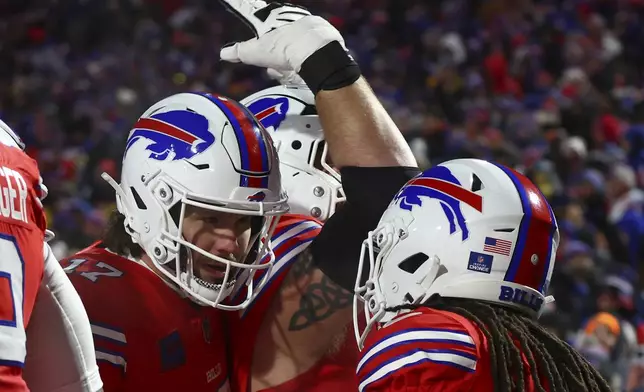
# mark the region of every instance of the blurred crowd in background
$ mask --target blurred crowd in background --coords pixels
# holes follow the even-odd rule
[[[644,10],[643,0],[310,0],[294,1],[329,19],[342,32],[368,80],[410,143],[422,168],[458,157],[477,157],[505,163],[530,175],[553,205],[560,225],[561,240],[551,291],[557,301],[548,307],[541,321],[584,353],[612,382],[616,390],[635,390],[644,384],[644,360],[637,341],[644,342],[644,300],[642,296],[644,277]],[[58,234],[53,244],[59,258],[85,247],[101,235],[115,195],[99,176],[104,171],[118,179],[120,157],[129,127],[150,104],[174,92],[195,90],[214,91],[239,99],[272,83],[256,68],[220,63],[218,52],[224,43],[250,37],[250,32],[216,1],[178,0],[46,0],[0,2],[0,116],[22,136],[32,157],[37,159],[50,195],[45,202],[50,226]]]

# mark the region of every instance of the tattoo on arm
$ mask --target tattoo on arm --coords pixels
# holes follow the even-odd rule
[[[326,319],[336,312],[349,306],[354,295],[337,285],[326,276],[324,275],[320,281],[308,284],[301,293],[299,309],[292,315],[289,325],[289,331],[297,331],[305,329],[316,323]],[[309,251],[307,250],[301,254],[299,259],[293,265],[289,273],[294,281],[300,281],[313,273],[317,268],[312,262],[312,258]]]

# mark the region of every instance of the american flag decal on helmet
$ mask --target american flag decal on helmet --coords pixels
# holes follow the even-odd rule
[[[486,237],[485,240],[483,250],[484,251],[501,255],[509,256],[511,251],[512,245],[511,241],[494,238],[490,237]]]

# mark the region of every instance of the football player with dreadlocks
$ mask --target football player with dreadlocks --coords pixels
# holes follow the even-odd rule
[[[538,324],[537,319],[545,304],[553,299],[546,296],[552,274],[559,236],[556,220],[548,203],[537,187],[525,176],[507,167],[473,159],[464,159],[446,162],[426,171],[406,184],[393,199],[377,226],[364,241],[354,299],[354,319],[361,358],[357,370],[360,391],[531,391],[610,391],[607,383],[579,353]],[[357,323],[363,313],[367,320],[366,328],[361,331]]]

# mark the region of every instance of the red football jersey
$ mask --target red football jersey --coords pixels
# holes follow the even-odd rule
[[[281,217],[272,239],[273,247],[276,257],[269,281],[255,298],[249,307],[239,312],[227,314],[231,331],[230,350],[232,357],[231,382],[234,392],[246,392],[250,391],[252,365],[255,346],[260,343],[256,341],[264,316],[270,307],[291,267],[299,254],[307,248],[321,230],[322,224],[312,218],[299,215],[288,214]],[[332,357],[324,358],[306,372],[291,380],[277,386],[261,390],[261,392],[310,392],[355,391],[357,386],[354,372],[357,359],[357,349],[354,340],[350,338],[345,341],[341,350]]]
[[[483,332],[471,321],[455,313],[422,307],[412,312],[400,315],[378,330],[373,330],[367,338],[357,370],[360,392],[391,391],[419,392],[440,391],[446,392],[481,391],[494,391],[488,342]],[[526,392],[533,392],[535,388],[528,360],[524,357],[524,373],[527,386]],[[515,341],[515,345],[520,349],[520,343]]]
[[[230,390],[227,375],[225,339],[220,311],[214,308],[200,306],[162,280],[144,265],[114,254],[98,243],[61,262],[78,292],[88,313],[93,333],[97,359],[105,391],[217,391],[226,392]]]
[[[12,392],[28,390],[22,377],[22,371],[26,354],[26,338],[25,329],[28,325],[43,275],[44,263],[44,255],[43,250],[46,221],[40,200],[41,196],[41,181],[36,162],[25,154],[20,149],[0,144],[0,255],[0,333],[0,390]]]

